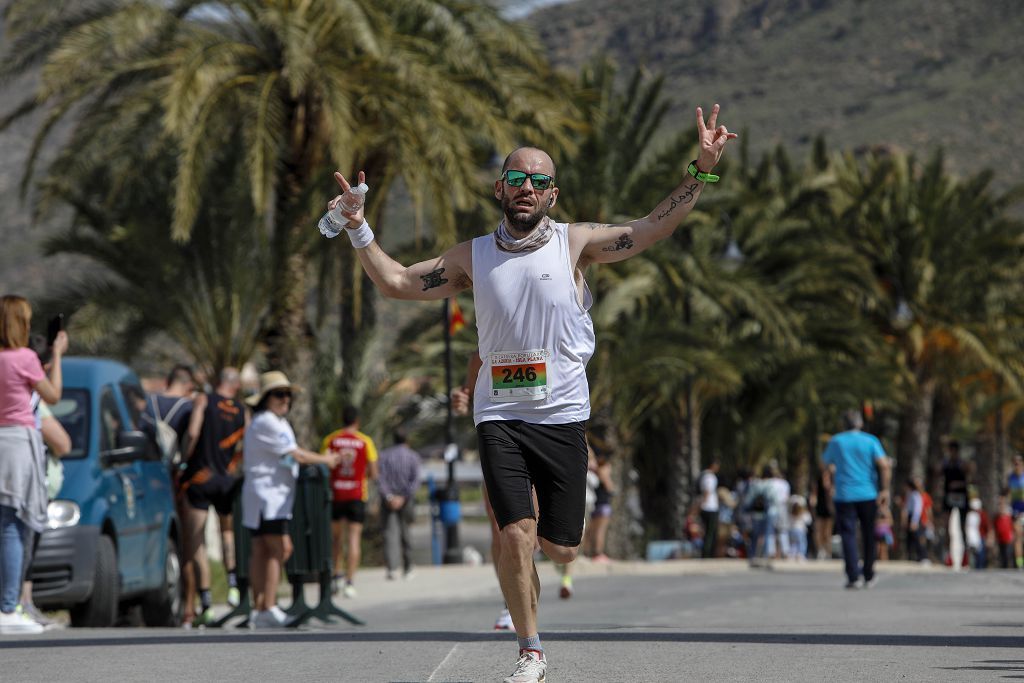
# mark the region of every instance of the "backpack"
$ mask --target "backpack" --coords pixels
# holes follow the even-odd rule
[[[162,457],[165,461],[177,464],[180,458],[178,434],[168,421],[174,416],[187,399],[183,396],[173,405],[166,416],[160,416],[159,406],[155,395],[151,395],[155,426],[155,438]]]

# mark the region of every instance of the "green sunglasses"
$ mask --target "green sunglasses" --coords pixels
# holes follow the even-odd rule
[[[522,171],[514,170],[506,170],[502,176],[507,184],[513,187],[521,187],[525,182],[528,177],[534,189],[541,191],[549,189],[554,184],[554,178],[549,175],[538,173],[528,174]]]

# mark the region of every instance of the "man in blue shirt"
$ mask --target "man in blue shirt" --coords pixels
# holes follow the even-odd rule
[[[889,460],[880,442],[875,436],[862,432],[863,419],[859,411],[851,410],[844,413],[843,420],[846,431],[834,435],[825,449],[823,460],[833,473],[835,506],[838,531],[841,537],[847,578],[846,589],[858,588],[858,579],[863,575],[864,587],[871,587],[875,581],[873,566],[875,558],[874,528],[879,505],[888,505],[890,474]],[[856,533],[859,522],[864,551],[863,570],[858,566]]]

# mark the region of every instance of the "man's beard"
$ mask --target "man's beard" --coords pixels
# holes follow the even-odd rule
[[[547,214],[547,208],[541,204],[525,218],[522,217],[523,211],[515,209],[514,200],[506,197],[502,201],[502,206],[506,221],[506,225],[513,234],[517,233],[521,236],[525,236],[532,232],[540,222]]]

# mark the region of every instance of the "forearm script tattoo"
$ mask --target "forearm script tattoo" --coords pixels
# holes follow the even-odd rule
[[[449,282],[447,278],[441,277],[445,270],[445,268],[438,268],[425,275],[420,276],[423,281],[423,292],[433,288],[439,287]]]
[[[677,196],[671,198],[670,206],[662,212],[658,214],[657,219],[660,220],[666,217],[670,214],[679,206],[689,204],[693,201],[696,189],[699,187],[697,182],[685,187],[686,191]]]
[[[634,242],[628,234],[623,234],[618,238],[614,244],[602,248],[602,251],[609,252],[613,252],[625,249],[630,249],[634,246]]]

